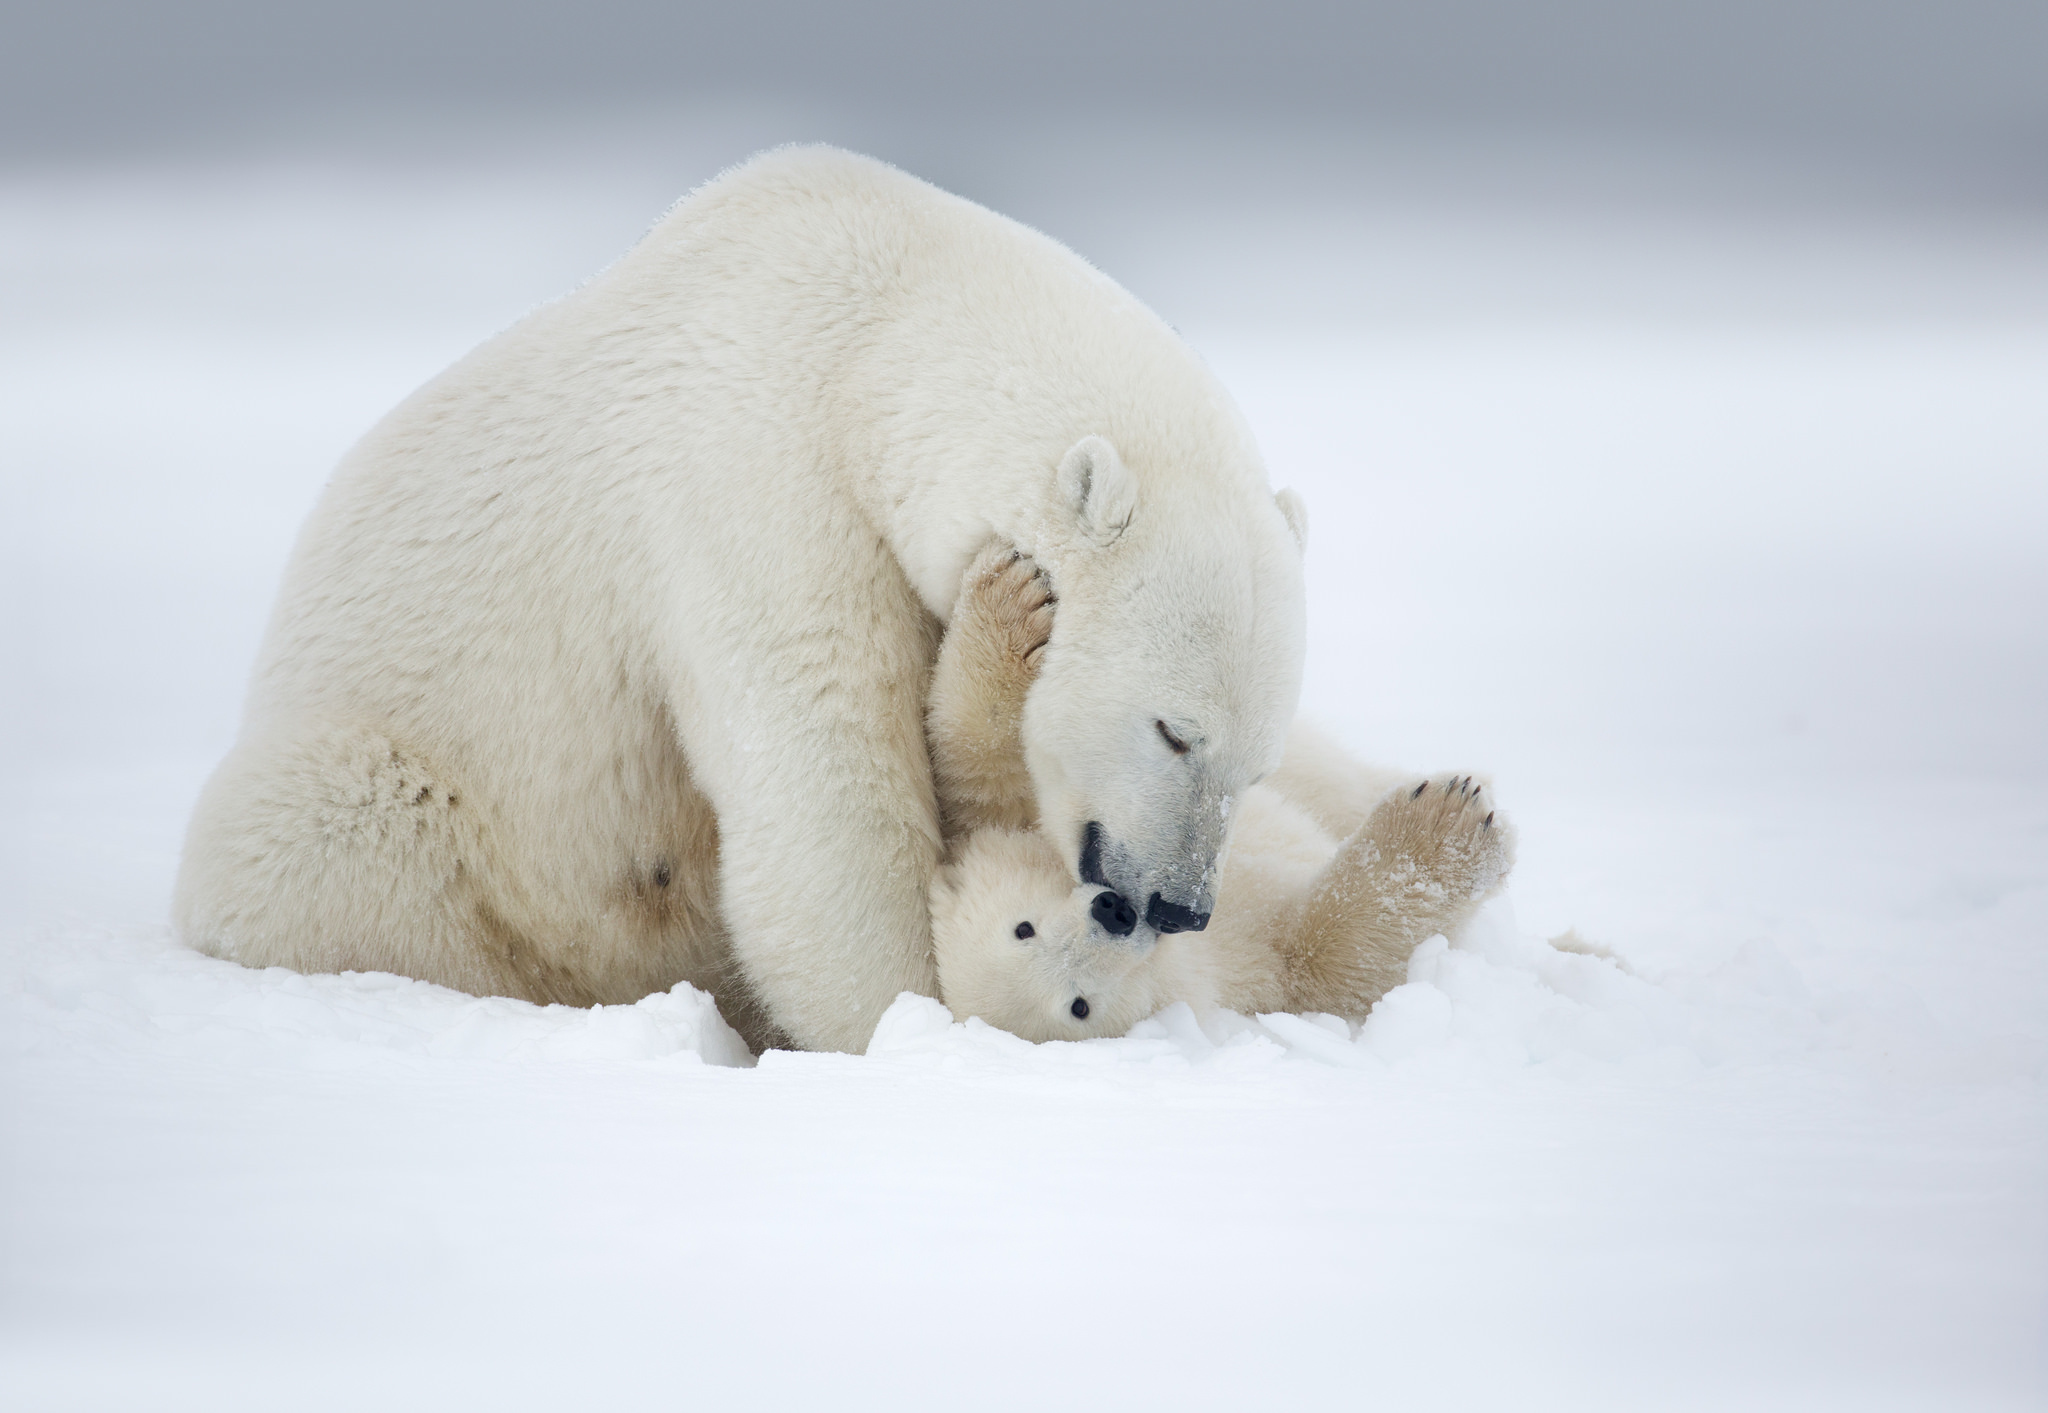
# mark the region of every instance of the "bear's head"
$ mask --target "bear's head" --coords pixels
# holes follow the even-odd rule
[[[1021,735],[1044,834],[1063,857],[1070,883],[1114,891],[1130,901],[1142,923],[1139,938],[1206,927],[1235,799],[1278,765],[1301,685],[1305,624],[1302,553],[1306,514],[1291,491],[1272,496],[1259,485],[1161,477],[1144,498],[1137,478],[1106,439],[1089,435],[1073,446],[1057,467],[1042,528],[1028,547],[1049,573],[1059,603],[1049,644],[1025,703]]]
[[[990,828],[976,831],[940,871],[932,889],[933,943],[942,999],[958,1020],[974,1017],[1035,1042],[1121,1035],[1172,1000],[1159,967],[1162,950],[1116,929],[1114,910],[1129,903],[1098,886],[1076,887],[1058,850],[1042,834]]]

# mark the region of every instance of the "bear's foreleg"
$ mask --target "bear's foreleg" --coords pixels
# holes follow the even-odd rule
[[[1000,544],[984,551],[968,569],[935,666],[925,720],[944,833],[949,843],[985,826],[1021,830],[1036,827],[1036,803],[1023,752],[1021,726],[1024,701],[1051,631],[1054,608],[1050,585],[1033,561]]]
[[[860,1053],[884,1010],[904,990],[936,996],[927,891],[942,850],[922,715],[938,634],[896,574],[856,562],[815,575],[821,602],[764,609],[747,599],[729,599],[693,626],[720,639],[696,645],[684,660],[717,663],[721,670],[679,680],[669,695],[693,776],[718,812],[720,906],[733,955],[752,994],[788,1042],[799,1048]]]

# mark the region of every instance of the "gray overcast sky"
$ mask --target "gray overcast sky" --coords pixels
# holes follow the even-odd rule
[[[163,147],[292,116],[396,104],[540,107],[742,96],[789,100],[910,119],[1026,117],[1051,110],[1239,114],[1369,128],[1569,129],[1860,150],[1936,166],[1951,160],[2028,172],[2030,186],[2048,166],[2048,0],[1717,0],[1679,5],[1648,0],[1412,0],[1359,4],[1043,0],[1011,6],[900,0],[865,5],[786,0],[710,5],[632,1],[355,0],[347,5],[274,0],[6,0],[0,46],[0,145],[17,157]]]

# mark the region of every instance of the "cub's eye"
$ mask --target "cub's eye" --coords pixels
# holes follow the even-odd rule
[[[1069,1009],[1073,1017],[1077,1019],[1086,1019],[1090,1012],[1089,1004],[1085,998],[1076,997]]]
[[[1177,736],[1162,720],[1155,720],[1155,726],[1159,734],[1171,750],[1177,755],[1185,755],[1190,749],[1188,744]]]
[[[1035,934],[1035,929],[1029,921],[1019,923],[1015,929],[1015,935],[1019,940],[1031,939]]]

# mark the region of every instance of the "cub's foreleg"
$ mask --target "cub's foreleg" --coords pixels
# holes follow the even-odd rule
[[[1004,545],[985,550],[969,568],[937,658],[927,708],[927,734],[944,835],[949,842],[987,825],[1020,830],[1036,825],[1035,797],[1022,753],[1021,722],[1024,700],[1051,632],[1054,602],[1049,583],[1033,562]]]
[[[1419,942],[1461,925],[1504,880],[1513,862],[1513,833],[1485,787],[1466,776],[1410,781],[1384,796],[1323,870],[1280,946],[1292,1007],[1362,1018],[1381,995],[1404,980],[1409,957]]]

